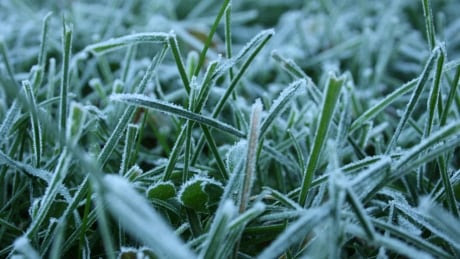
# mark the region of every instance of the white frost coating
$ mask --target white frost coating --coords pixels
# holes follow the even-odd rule
[[[300,79],[295,81],[282,91],[277,99],[273,103],[270,109],[266,118],[262,123],[261,127],[261,136],[263,136],[266,131],[275,120],[277,116],[281,114],[286,108],[290,101],[293,100],[299,88],[306,88],[306,79]]]
[[[418,208],[421,214],[426,216],[426,219],[435,226],[436,229],[441,231],[445,234],[444,238],[453,245],[456,249],[460,250],[460,221],[456,218],[450,213],[440,206],[436,204],[428,197],[423,197],[420,202],[419,208]]]
[[[106,52],[115,50],[130,44],[150,42],[151,43],[162,43],[166,42],[170,34],[162,32],[153,32],[149,33],[139,33],[116,38],[109,39],[109,40],[87,46],[84,50],[84,52],[92,52],[95,54],[101,54]]]
[[[209,126],[225,132],[229,133],[238,137],[245,137],[245,134],[229,125],[216,119],[196,113],[190,111],[180,106],[166,101],[160,100],[140,94],[115,94],[110,96],[110,99],[114,101],[118,101],[133,105],[147,108],[156,110],[162,112],[166,114],[178,116],[186,119],[194,121],[201,124],[205,124]]]
[[[406,203],[406,204],[401,203],[399,202],[395,202],[395,208],[396,208],[404,214],[409,217],[413,220],[419,225],[429,230],[435,235],[454,245],[459,246],[459,243],[457,243],[449,237],[449,235],[442,229],[440,229],[429,221],[426,215],[424,215],[423,211],[425,208],[426,204],[424,204],[424,200],[422,198],[421,204],[419,210],[417,210]]]
[[[181,185],[183,186],[181,186],[177,196],[180,203],[182,204],[182,196],[185,190],[190,186],[198,182],[201,182],[200,186],[203,192],[205,192],[204,188],[209,184],[215,185],[220,187],[223,188],[222,184],[219,182],[211,178],[204,177],[200,175],[195,175],[195,176]]]
[[[261,41],[261,39],[265,39],[266,37],[270,37],[274,35],[275,34],[275,30],[273,29],[268,29],[262,31],[250,40],[235,57],[230,60],[234,60],[235,63],[239,62],[241,58],[247,54],[253,47]]]
[[[21,236],[15,240],[13,246],[14,246],[14,250],[17,251],[21,252],[25,257],[25,258],[32,259],[38,259],[41,257],[40,256],[36,250],[31,246],[29,241],[27,237],[23,236]]]
[[[262,202],[258,201],[260,202],[256,202],[252,207],[254,210],[259,211],[264,211],[266,209],[266,205]]]
[[[107,191],[104,195],[107,206],[112,213],[113,217],[117,218],[125,229],[138,239],[142,241],[157,253],[161,258],[161,255],[171,258],[197,258],[183,243],[174,233],[170,226],[150,207],[148,201],[135,191],[135,190],[124,178],[114,175],[105,175],[103,182]]]
[[[293,244],[299,242],[305,238],[305,235],[309,233],[313,228],[317,227],[320,223],[325,222],[324,218],[327,217],[330,212],[330,206],[326,205],[324,206],[307,210],[305,210],[303,216],[294,222],[289,225],[284,232],[279,235],[276,240],[271,243],[257,258],[262,259],[267,259],[276,258],[284,251]]]

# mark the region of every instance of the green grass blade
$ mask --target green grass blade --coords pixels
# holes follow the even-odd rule
[[[40,46],[40,51],[38,55],[38,63],[43,69],[45,68],[45,64],[47,57],[47,40],[48,34],[49,20],[52,14],[50,11],[43,19],[42,32]]]
[[[30,116],[32,128],[32,136],[33,148],[35,156],[35,166],[40,167],[41,158],[43,151],[43,139],[42,128],[38,116],[38,109],[35,96],[29,81],[23,81],[22,83],[25,93],[26,93],[30,112]]]
[[[14,71],[9,58],[8,55],[8,53],[5,42],[4,41],[0,39],[0,54],[2,55],[3,61],[7,70],[8,76],[9,76],[11,81],[15,83],[17,83],[14,75]]]
[[[220,9],[217,15],[209,33],[204,44],[204,46],[200,54],[197,66],[196,67],[194,74],[196,76],[198,75],[204,63],[206,55],[206,53],[212,41],[213,36],[217,29],[218,25],[228,6],[230,2],[230,0],[224,0]]]
[[[374,240],[376,235],[376,232],[370,220],[368,215],[364,209],[363,205],[358,198],[354,192],[351,188],[347,188],[346,190],[347,198],[359,221],[364,229],[369,240]]]
[[[429,78],[429,76],[433,68],[435,60],[437,59],[440,54],[440,52],[437,47],[432,53],[429,58],[423,70],[422,75],[418,78],[417,83],[411,97],[409,102],[406,107],[404,112],[392,137],[387,147],[386,152],[387,154],[392,151],[392,150],[396,144],[399,137],[404,127],[415,108],[416,105],[423,91],[425,85]]]
[[[109,157],[122,136],[122,133],[126,128],[129,122],[134,114],[136,107],[131,106],[126,109],[119,120],[114,130],[107,141],[104,147],[101,151],[98,156],[98,161],[102,166],[106,163]],[[165,55],[167,48],[166,44],[162,51],[154,57],[137,89],[135,89],[136,93],[142,93],[145,89],[148,83],[151,79],[153,75],[162,61]]]
[[[1,145],[8,140],[10,135],[9,132],[13,125],[17,117],[20,113],[20,107],[19,103],[16,99],[11,105],[11,106],[8,110],[2,123],[0,126],[0,145]]]
[[[160,32],[153,32],[151,33],[141,33],[133,34],[112,39],[102,42],[90,45],[85,48],[84,51],[93,53],[96,55],[101,55],[106,53],[112,51],[134,44],[145,43],[152,43],[163,44],[167,42],[171,34]]]
[[[180,77],[183,83],[184,87],[188,94],[191,90],[190,87],[190,83],[187,75],[182,57],[179,49],[176,35],[172,32],[171,31],[168,41],[177,67],[179,72]]]
[[[440,121],[440,125],[443,126],[447,123],[447,118],[449,113],[451,109],[451,107],[456,95],[460,79],[460,66],[457,66],[457,67],[454,78],[451,85],[446,103],[441,115]]]
[[[277,258],[285,251],[291,246],[296,243],[301,242],[310,231],[317,226],[323,222],[329,215],[331,210],[329,205],[324,205],[324,206],[317,208],[306,210],[302,216],[297,220],[289,225],[284,232],[277,237],[275,241],[274,241],[259,254],[256,258],[263,259],[271,259]]]
[[[62,52],[63,58],[61,76],[60,94],[59,113],[59,128],[61,132],[65,132],[66,128],[66,124],[68,113],[68,105],[69,79],[70,61],[72,41],[72,28],[65,24],[63,25],[62,46]]]
[[[230,221],[236,213],[237,209],[231,200],[226,200],[223,205],[217,212],[209,231],[206,239],[203,245],[203,249],[200,257],[207,259],[217,258],[217,256],[222,248],[222,245],[226,242],[225,237],[227,233],[227,227]]]
[[[293,100],[296,94],[300,87],[306,87],[306,81],[302,79],[293,82],[286,88],[281,92],[278,98],[274,101],[260,127],[260,136],[263,137],[269,128],[276,119],[286,109],[288,104]]]
[[[426,30],[426,34],[428,43],[431,50],[434,49],[435,45],[435,29],[434,25],[432,12],[431,5],[429,0],[422,0],[423,11],[424,15]]]
[[[50,58],[49,60],[48,77],[48,82],[46,100],[53,98],[55,94],[55,81],[54,79],[56,75],[56,59],[54,58]]]
[[[213,117],[217,117],[220,113],[234,89],[240,81],[243,75],[249,67],[252,62],[268,41],[274,34],[274,30],[265,30],[255,36],[241,52],[242,53],[236,57],[242,56],[245,51],[253,50],[250,55],[245,61],[237,74],[228,87],[223,95],[219,100],[215,108],[212,113]],[[260,37],[260,41],[258,40]]]
[[[314,141],[305,169],[301,186],[301,191],[299,197],[299,204],[304,207],[309,189],[312,182],[319,158],[328,133],[330,124],[333,119],[333,116],[340,92],[345,79],[343,77],[337,78],[331,74],[328,80],[322,105],[321,113],[319,117],[319,122],[315,134]]]
[[[196,257],[182,242],[174,233],[172,230],[156,212],[150,207],[145,199],[135,191],[133,187],[124,179],[120,177],[112,175],[107,175],[103,181],[105,190],[104,197],[107,207],[112,214],[122,225],[129,233],[158,253],[160,257],[165,256],[169,258],[194,258]]]
[[[131,166],[132,160],[132,155],[134,151],[134,147],[136,143],[136,139],[138,135],[139,131],[139,126],[134,124],[129,124],[125,135],[125,140],[123,152],[122,159],[119,172],[120,175],[125,175],[128,170]]]
[[[173,115],[193,121],[197,123],[205,125],[219,130],[241,138],[246,136],[244,133],[224,123],[210,117],[204,116],[187,110],[180,106],[170,103],[164,101],[158,100],[148,97],[144,95],[134,94],[117,94],[111,96],[111,100],[115,101],[119,101],[140,107],[143,107],[159,111],[168,114]]]
[[[233,4],[229,3],[225,11],[225,37],[226,55],[227,59],[231,59],[232,57],[232,38],[231,21],[232,5]],[[234,74],[233,75],[233,70],[231,67],[229,70],[229,76],[230,80],[233,80]]]
[[[440,94],[441,82],[441,76],[442,76],[445,57],[445,52],[441,46],[440,53],[436,60],[436,68],[434,76],[433,84],[429,95],[428,100],[427,106],[428,114],[427,120],[423,135],[425,138],[430,135],[432,130],[435,117],[435,114]]]

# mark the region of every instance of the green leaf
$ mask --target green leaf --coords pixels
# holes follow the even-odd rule
[[[188,181],[183,184],[178,194],[178,198],[181,203],[186,207],[201,212],[208,212],[210,207],[215,204],[220,197],[223,191],[222,185],[218,182],[209,178],[199,176],[195,176],[195,177]]]
[[[146,190],[147,197],[150,199],[153,199],[166,200],[175,196],[176,194],[176,190],[174,184],[170,181],[166,181],[168,182],[158,182],[151,186]]]

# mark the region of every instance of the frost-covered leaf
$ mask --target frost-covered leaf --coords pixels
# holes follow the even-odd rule
[[[176,192],[176,190],[174,184],[170,181],[166,181],[168,182],[158,182],[151,186],[146,190],[147,197],[150,199],[155,199],[166,200],[175,196]]]
[[[223,191],[222,185],[218,182],[212,179],[200,176],[196,176],[183,184],[178,194],[178,200],[185,206],[192,209],[203,212],[207,212],[211,206],[215,205],[218,201]]]

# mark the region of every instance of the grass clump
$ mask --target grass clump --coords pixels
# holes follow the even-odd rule
[[[457,32],[460,22],[455,12],[460,6],[457,1],[381,1],[356,5],[355,1],[114,1],[75,1],[67,3],[22,0],[0,2],[0,257],[51,258],[71,257],[144,258],[330,258],[367,257],[458,258],[460,254],[459,212],[460,184],[460,97],[458,88],[460,75],[460,39]]]

